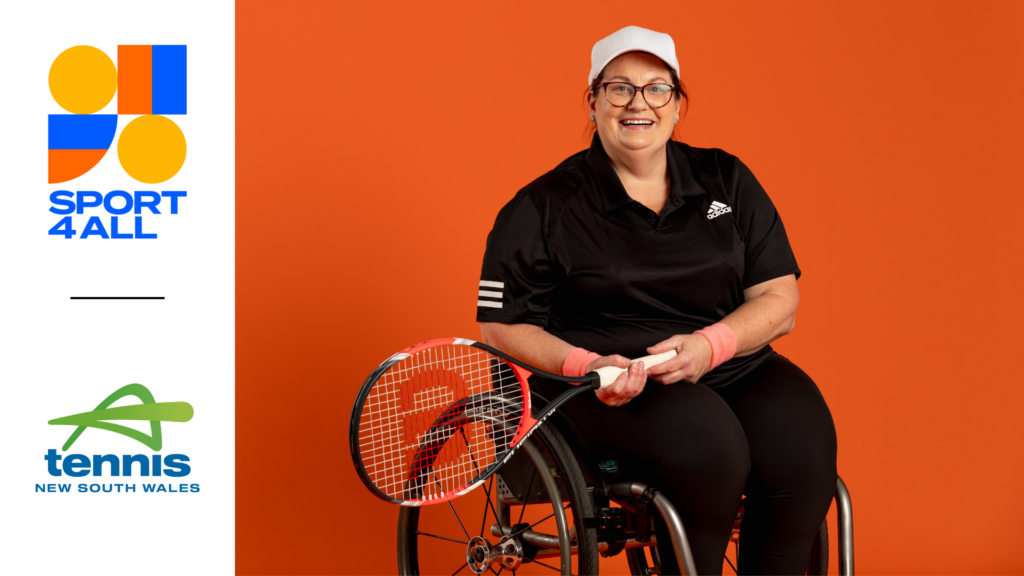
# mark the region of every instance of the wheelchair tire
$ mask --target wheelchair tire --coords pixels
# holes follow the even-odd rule
[[[627,561],[631,574],[637,576],[647,576],[652,573],[661,574],[657,548],[652,547],[648,548],[638,548],[626,550]],[[827,575],[828,565],[828,549],[829,551],[827,521],[825,519],[819,529],[813,543],[806,573],[808,575],[823,576]],[[649,562],[645,550],[649,550],[653,561]]]
[[[593,501],[577,462],[561,435],[552,425],[542,425],[524,443],[531,443],[558,473],[554,475],[548,465],[537,469],[553,478],[569,503],[567,514],[577,531],[574,542],[577,574],[599,574],[599,556],[596,529],[584,527],[584,518],[592,518],[594,514]],[[486,510],[481,517],[460,519],[454,507],[439,504],[419,507],[401,507],[399,512],[398,533],[398,573],[404,576],[439,572],[440,566],[421,567],[420,546],[433,545],[438,541],[422,535],[421,526],[425,526],[428,515],[456,515],[463,532],[449,532],[441,539],[455,542],[465,532],[469,536],[466,526],[481,526],[481,535],[493,544],[497,539],[483,529],[488,525]],[[436,546],[446,546],[445,558],[451,556],[451,562],[440,560],[447,573],[472,574],[468,567],[459,568],[466,560],[466,548],[441,542]],[[497,483],[491,489],[491,502],[497,507]],[[530,573],[532,564],[527,561],[516,572]],[[560,574],[572,574],[571,566],[560,566]],[[561,495],[544,497],[553,502],[561,502]],[[560,560],[557,556],[546,560],[558,567]],[[538,566],[538,572],[550,573],[550,569]],[[482,485],[473,492],[485,493]],[[437,561],[435,552],[430,561]],[[520,450],[526,451],[525,445]]]

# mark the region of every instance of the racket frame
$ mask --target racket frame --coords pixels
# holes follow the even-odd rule
[[[589,390],[596,390],[601,387],[599,373],[591,372],[581,377],[569,377],[553,374],[530,366],[488,345],[468,339],[456,338],[443,338],[420,342],[393,355],[383,362],[367,377],[354,401],[349,430],[351,456],[358,475],[363,484],[377,497],[387,502],[407,506],[417,506],[443,503],[468,493],[484,482],[513,455],[521,444],[547,417],[570,399]],[[413,355],[428,349],[449,345],[461,345],[473,347],[495,356],[510,366],[522,389],[523,412],[515,433],[509,443],[509,450],[500,460],[496,459],[462,490],[450,492],[442,497],[412,500],[402,500],[391,497],[375,486],[362,464],[362,456],[359,444],[359,424],[365,402],[377,381],[396,364]],[[548,404],[539,418],[533,418],[528,379],[532,374],[552,380],[581,386],[566,391]]]

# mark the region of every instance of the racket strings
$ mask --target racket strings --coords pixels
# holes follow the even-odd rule
[[[511,368],[501,359],[480,349],[463,345],[446,345],[426,349],[403,359],[387,370],[372,387],[362,408],[358,438],[363,466],[372,483],[386,495],[399,500],[428,500],[467,490],[486,469],[506,454],[523,415],[523,388]]]

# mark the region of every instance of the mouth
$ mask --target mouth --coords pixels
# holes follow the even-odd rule
[[[620,124],[628,129],[644,129],[653,126],[654,122],[653,120],[640,118],[633,118],[629,119],[620,120]]]

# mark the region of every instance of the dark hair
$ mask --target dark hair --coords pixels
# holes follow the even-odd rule
[[[682,83],[674,69],[662,60],[661,60],[668,71],[671,83],[675,86],[674,92],[676,98],[681,98],[684,103],[684,118],[688,108],[689,101],[685,85]],[[593,93],[595,98],[598,91],[602,86],[605,69],[601,71],[584,93],[584,100],[586,103],[586,95]],[[591,139],[596,129],[595,123],[588,121],[585,133],[587,140]],[[675,139],[675,127],[671,138]]]

